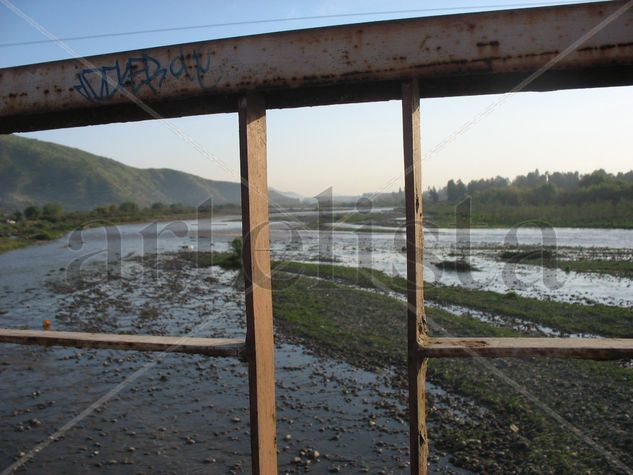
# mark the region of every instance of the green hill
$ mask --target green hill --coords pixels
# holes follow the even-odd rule
[[[81,150],[43,141],[16,136],[0,136],[0,208],[6,211],[49,202],[61,203],[66,210],[86,210],[108,204],[132,201],[144,207],[156,202],[177,203],[195,206],[212,197],[214,204],[240,203],[240,187],[238,183],[209,180],[193,175],[169,169],[140,169],[128,166],[113,160],[91,154]],[[270,190],[270,202],[281,205],[298,204],[298,200]]]

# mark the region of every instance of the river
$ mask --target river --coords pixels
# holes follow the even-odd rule
[[[4,402],[0,409],[0,466],[7,466],[118,384],[141,371],[141,376],[79,423],[26,465],[30,473],[77,473],[98,469],[104,473],[175,472],[248,473],[249,455],[246,365],[234,360],[172,355],[160,360],[149,354],[1,345],[0,350],[0,387]],[[166,256],[181,249],[227,250],[231,240],[242,232],[239,221],[223,218],[212,221],[122,225],[107,231],[96,227],[55,241],[0,255],[0,325],[13,328],[39,328],[43,319],[53,319],[58,330],[132,332],[179,335],[194,331],[198,336],[244,337],[243,294],[230,285],[232,274],[213,267],[206,276],[180,274],[180,283],[161,278],[140,286],[139,261],[155,253]],[[390,374],[365,371],[305,350],[294,342],[278,339],[277,350],[280,449],[280,467],[289,472],[303,472],[308,463],[312,472],[382,470],[386,473],[406,472],[407,425],[401,420],[406,400],[389,383]],[[465,251],[456,230],[442,229],[426,233],[426,278],[441,283],[569,301],[587,301],[632,306],[631,280],[602,275],[556,272],[557,289],[548,284],[540,267],[516,266],[514,283],[503,276],[506,264],[496,260],[492,251],[507,239],[508,229],[482,229],[470,231],[470,260],[479,270],[469,278],[437,269],[431,263]],[[402,235],[389,230],[373,233],[334,230],[324,234],[284,222],[271,223],[272,257],[312,261],[325,257],[345,265],[359,265],[403,275],[405,267]],[[629,250],[633,248],[633,231],[611,230],[554,229],[559,246]],[[430,385],[430,397],[454,417],[460,417],[452,396]],[[433,451],[433,472],[461,472],[448,462],[448,455]],[[539,244],[540,230],[522,229],[518,234],[520,244]],[[78,282],[76,276],[85,277],[84,283],[60,293],[52,290],[49,282]],[[105,264],[121,278],[105,279]],[[309,459],[310,449],[322,453],[318,460]],[[140,317],[151,306],[157,311]]]

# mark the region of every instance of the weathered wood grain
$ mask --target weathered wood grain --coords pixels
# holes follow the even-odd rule
[[[242,186],[242,212],[243,254],[246,300],[247,335],[246,342],[249,359],[249,384],[252,460],[253,474],[270,474],[277,473],[275,378],[273,326],[269,228],[268,210],[266,110],[262,96],[245,96],[240,100],[239,117],[240,155]]]
[[[607,360],[627,358],[633,358],[633,339],[587,338],[431,338],[418,348],[418,352],[421,357],[543,357],[576,358],[598,360]]]
[[[184,336],[164,336],[90,333],[78,332],[33,330],[0,329],[0,342],[28,345],[58,346],[84,348],[181,353],[201,354],[209,356],[239,356],[244,349],[244,341],[236,339],[188,337]]]
[[[408,381],[409,391],[410,457],[412,474],[426,474],[429,449],[426,424],[426,409],[425,382],[427,363],[418,353],[419,346],[425,342],[427,327],[424,309],[423,280],[423,229],[420,124],[420,96],[417,81],[409,81],[402,84],[403,140],[405,180],[407,274]]]

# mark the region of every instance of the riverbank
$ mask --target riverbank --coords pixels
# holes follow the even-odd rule
[[[308,465],[312,471],[406,471],[407,429],[405,371],[405,309],[399,291],[404,280],[340,266],[275,262],[273,295],[278,354],[280,461],[284,472],[303,473]],[[612,458],[631,465],[632,371],[617,364],[545,359],[511,360],[432,360],[429,365],[428,404],[433,468],[455,466],[468,470],[504,473],[618,473],[620,466]],[[239,473],[248,469],[248,442],[245,367],[236,361],[174,356],[132,387],[133,391],[67,436],[39,460],[50,468],[70,463],[50,456],[65,453],[75,460],[75,469],[108,470],[128,462],[149,471],[163,466],[179,472],[187,464],[216,473]],[[85,269],[81,282],[66,283],[60,270],[51,277],[49,287],[60,301],[38,306],[30,294],[28,316],[41,307],[56,329],[175,335],[195,331],[198,336],[235,337],[244,336],[243,291],[233,286],[241,281],[235,270],[219,270],[219,262],[231,268],[234,259],[217,260],[221,254],[201,253],[198,260],[182,252],[161,254],[156,261],[133,256],[123,259],[123,276],[114,279],[98,265]],[[15,348],[17,373],[13,365],[1,367],[4,382],[14,388],[8,406],[19,411],[0,417],[8,438],[5,447],[21,448],[46,436],[29,421],[42,421],[44,427],[59,426],[76,409],[74,397],[50,386],[87,387],[86,405],[151,359],[148,355],[56,349],[43,349],[27,353]],[[486,323],[468,314],[426,307],[433,335],[515,336],[534,333]],[[58,401],[51,408],[25,396],[38,391]],[[100,433],[106,433],[115,443],[97,447]],[[306,458],[306,449],[320,451],[319,461]],[[520,308],[525,302],[520,297],[508,303]],[[82,381],[70,384],[74,374]],[[318,270],[318,278],[306,274]]]
[[[68,213],[53,220],[44,218],[28,219],[23,219],[12,224],[8,221],[0,222],[0,254],[12,250],[43,243],[60,238],[70,231],[115,225],[191,220],[199,218],[199,214],[192,210],[188,209],[182,212],[178,212],[143,210],[132,213],[116,213],[104,214],[98,211]],[[230,216],[240,212],[238,207],[229,206],[213,210],[213,216]],[[206,217],[212,216],[208,210]]]
[[[618,207],[584,206],[569,205],[565,206],[518,206],[479,208],[473,204],[472,210],[449,203],[432,203],[427,200],[424,204],[424,222],[426,228],[476,228],[480,229],[522,227],[588,228],[595,229],[633,229],[633,206],[624,203]],[[328,209],[323,210],[320,223],[317,213],[296,216],[310,229],[318,229],[324,219],[333,222],[336,226],[353,225],[361,225],[361,230],[373,226],[403,228],[405,215],[404,207],[395,207],[391,209],[382,209],[378,212],[372,212],[371,208],[364,209],[350,206],[345,213],[338,209],[330,218]],[[270,215],[271,221],[285,220],[284,216]]]
[[[440,425],[431,431],[431,440],[440,450],[449,452],[457,465],[475,471],[539,473],[618,472],[632,462],[633,441],[627,436],[632,426],[631,395],[633,391],[633,372],[619,363],[530,358],[526,359],[470,360],[451,359],[431,360],[428,372],[429,382],[451,393],[469,399],[477,410],[464,409],[467,415],[459,424],[442,425],[438,423],[431,403],[430,420]],[[402,291],[403,279],[391,278],[382,273],[328,265],[279,262],[274,265],[273,304],[277,329],[315,351],[371,370],[395,368],[394,386],[404,388],[406,379],[406,307],[400,299],[360,288]],[[526,336],[532,333],[482,322],[466,313],[459,315],[428,306],[426,312],[432,334],[439,336]],[[482,293],[486,308],[510,313],[538,311],[541,318],[552,311],[549,303],[514,296],[497,308],[490,303],[491,293]],[[568,312],[549,321],[553,328],[563,332],[578,318],[586,323],[600,319],[603,310],[579,305],[562,306]],[[461,289],[426,288],[427,298],[463,304]],[[603,334],[613,330],[612,323],[600,322],[593,325]],[[588,446],[584,437],[592,438],[604,451]],[[630,314],[625,312],[616,318],[625,327]],[[604,458],[604,453],[610,453],[618,462],[609,457]]]
[[[430,432],[431,443],[452,454],[456,464],[474,471],[540,473],[618,472],[622,467],[610,465],[597,450],[592,450],[574,431],[579,428],[583,436],[589,436],[626,465],[632,464],[633,442],[628,435],[632,426],[631,396],[633,389],[633,372],[615,363],[545,359],[514,360],[442,359],[429,362],[428,380],[448,392],[472,399],[486,414],[481,417],[468,416],[462,424],[436,428]],[[275,320],[280,330],[296,337],[307,346],[364,367],[395,367],[400,378],[395,384],[405,385],[406,332],[404,303],[397,299],[326,280],[307,277],[293,280],[296,274],[278,272],[273,287]],[[465,314],[455,315],[440,309],[427,307],[426,312],[432,334],[439,336],[521,336],[527,333],[484,323]],[[432,406],[430,419],[434,420]]]

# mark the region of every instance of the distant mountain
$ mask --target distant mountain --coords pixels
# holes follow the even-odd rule
[[[314,196],[304,196],[300,194],[293,192],[289,192],[281,191],[271,188],[270,191],[275,191],[287,197],[296,199],[300,201],[304,204],[316,205],[320,201]],[[361,195],[332,195],[332,204],[343,204],[356,203],[359,198],[361,198]],[[325,201],[325,196],[320,195],[321,199]]]
[[[273,191],[287,197],[299,200],[302,200],[306,198],[306,197],[294,192],[287,192],[278,190],[271,187],[270,189],[271,193]]]
[[[157,202],[169,204],[178,203],[195,206],[212,197],[214,204],[240,204],[240,188],[239,183],[209,180],[190,174],[169,169],[139,169],[77,149],[43,141],[16,136],[0,136],[0,208],[6,211],[24,208],[29,205],[50,202],[60,203],[68,210],[86,210],[108,204],[132,201],[141,206],[147,206]],[[299,204],[299,199],[271,190],[269,196],[271,203],[282,205]]]

